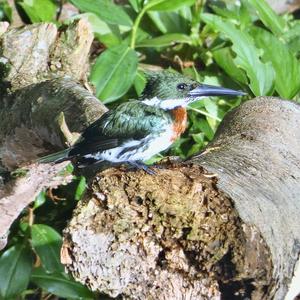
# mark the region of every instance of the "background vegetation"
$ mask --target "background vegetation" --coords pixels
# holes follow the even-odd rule
[[[91,62],[90,82],[94,85],[97,97],[110,107],[127,100],[139,96],[145,84],[142,68],[150,67],[172,68],[207,84],[221,85],[231,88],[244,90],[249,94],[249,98],[262,95],[272,95],[300,102],[300,78],[300,21],[295,15],[289,14],[278,16],[264,0],[219,1],[189,0],[131,0],[127,1],[87,0],[54,1],[50,0],[22,0],[17,2],[18,12],[24,23],[53,22],[60,26],[78,18],[86,18],[91,23],[95,36]],[[75,178],[69,186],[58,189],[54,194],[50,191],[41,193],[32,206],[25,210],[20,219],[16,221],[11,231],[8,246],[1,252],[0,263],[0,298],[9,299],[54,299],[58,297],[74,299],[81,298],[88,299],[97,297],[80,284],[74,282],[64,271],[59,261],[59,254],[61,243],[61,232],[70,216],[73,209],[85,190],[85,178]],[[187,157],[200,151],[213,137],[217,127],[224,116],[229,110],[240,104],[241,99],[207,98],[189,108],[189,129],[183,137],[177,141],[168,154]],[[13,10],[6,1],[0,0],[0,20],[12,21]],[[67,18],[63,16],[65,10],[71,10],[70,3],[79,10],[74,12]],[[65,172],[72,172],[71,165]]]

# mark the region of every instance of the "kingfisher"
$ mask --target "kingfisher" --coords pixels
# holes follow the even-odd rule
[[[80,168],[103,162],[108,162],[114,164],[121,164],[125,163],[137,168],[142,169],[151,174],[156,173],[149,168],[144,162],[157,154],[169,148],[173,143],[187,129],[187,106],[195,101],[197,101],[204,97],[225,95],[234,96],[241,96],[246,94],[244,92],[217,86],[202,84],[175,71],[164,70],[162,71],[146,71],[146,76],[147,82],[143,92],[138,100],[133,100],[120,104],[115,108],[108,111],[84,130],[79,141],[69,148],[42,158],[38,161],[45,163],[53,162],[58,163],[67,160],[71,160]]]

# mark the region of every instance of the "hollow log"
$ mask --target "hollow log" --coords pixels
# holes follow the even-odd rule
[[[125,299],[282,299],[293,299],[300,290],[299,277],[292,280],[300,250],[299,198],[300,194],[300,134],[299,130],[300,108],[298,104],[274,98],[260,97],[243,104],[226,116],[213,141],[202,153],[183,163],[162,164],[154,176],[140,172],[130,172],[120,169],[109,169],[97,174],[84,200],[80,203],[64,233],[64,244],[62,250],[62,261],[75,278],[92,289],[113,297],[120,296]]]

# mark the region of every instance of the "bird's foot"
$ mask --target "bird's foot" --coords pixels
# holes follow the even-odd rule
[[[135,162],[132,161],[128,162],[129,165],[135,168],[143,170],[148,174],[151,175],[156,175],[156,172],[152,169],[143,163],[141,162],[133,161]]]

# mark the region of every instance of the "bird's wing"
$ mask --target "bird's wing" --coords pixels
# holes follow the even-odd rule
[[[69,155],[83,155],[99,151],[102,151],[120,146],[124,141],[131,140],[139,140],[152,133],[157,134],[164,131],[164,126],[172,122],[170,115],[166,113],[162,110],[156,107],[149,106],[139,101],[132,101],[121,104],[116,108],[107,112],[99,119],[90,125],[83,133],[81,142],[77,143],[71,151]]]

